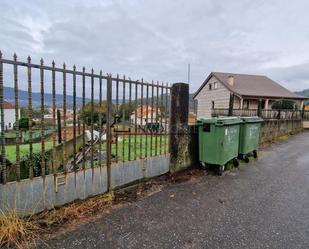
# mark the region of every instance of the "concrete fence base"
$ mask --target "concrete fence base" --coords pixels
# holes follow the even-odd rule
[[[107,171],[105,166],[76,172],[72,172],[55,176],[49,175],[45,177],[36,177],[32,179],[26,179],[19,182],[10,182],[4,185],[0,185],[0,210],[6,211],[16,209],[22,215],[30,215],[48,209],[61,206],[79,199],[85,199],[88,197],[93,196],[107,192]],[[140,180],[165,174],[169,171],[169,166],[170,156],[167,154],[139,160],[125,162],[123,163],[112,164],[111,171],[111,179],[112,187],[115,188]]]

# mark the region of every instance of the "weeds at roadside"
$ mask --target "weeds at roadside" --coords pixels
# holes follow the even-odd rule
[[[197,168],[192,168],[173,174],[166,174],[156,178],[138,182],[134,185],[111,192],[86,199],[87,200],[79,200],[61,207],[39,213],[30,217],[20,218],[16,209],[4,214],[0,209],[0,248],[8,248],[27,249],[33,246],[37,243],[44,243],[44,239],[50,238],[50,234],[55,235],[62,229],[75,227],[81,224],[85,221],[108,214],[111,210],[136,201],[144,197],[150,196],[161,191],[163,187],[170,184],[188,181],[201,176],[207,174],[205,170]]]
[[[0,248],[16,248],[21,249],[30,248],[30,244],[35,241],[39,239],[38,235],[40,228],[36,223],[29,218],[20,218],[17,209],[12,210],[5,213],[0,210]]]

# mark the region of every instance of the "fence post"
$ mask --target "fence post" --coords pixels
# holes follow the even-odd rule
[[[185,83],[174,83],[171,88],[171,99],[170,122],[170,136],[169,140],[170,162],[170,170],[172,173],[178,171],[187,167],[190,165],[190,160],[188,150],[188,122],[189,100],[189,85]]]
[[[234,99],[234,95],[232,92],[230,95],[229,105],[228,116],[233,116],[233,111]]]

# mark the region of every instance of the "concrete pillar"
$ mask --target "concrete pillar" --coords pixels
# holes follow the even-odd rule
[[[187,167],[191,164],[188,149],[189,140],[188,129],[188,123],[189,101],[189,85],[184,83],[176,83],[172,85],[171,92],[171,99],[170,122],[170,136],[169,140],[170,162],[170,170],[172,173],[178,171]]]
[[[241,98],[240,99],[240,108],[242,111],[243,107],[243,100],[245,99]]]
[[[302,110],[304,106],[304,100],[301,100],[299,109]]]
[[[264,108],[265,110],[269,109],[269,99],[267,99],[265,100],[265,104]]]

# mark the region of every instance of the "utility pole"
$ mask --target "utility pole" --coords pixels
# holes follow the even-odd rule
[[[190,84],[190,62],[188,65],[188,84]]]

